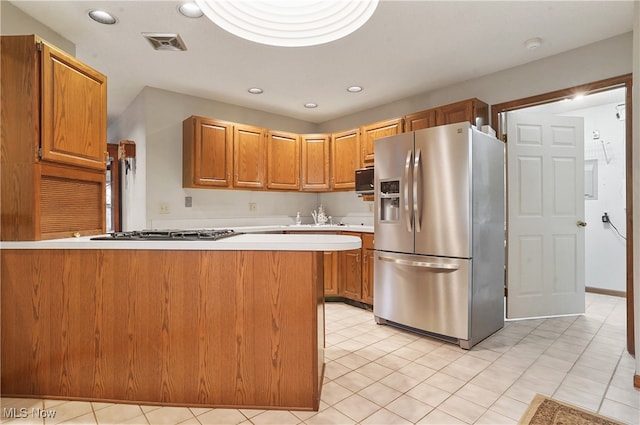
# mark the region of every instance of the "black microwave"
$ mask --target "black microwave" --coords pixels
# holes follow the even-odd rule
[[[374,167],[367,167],[355,170],[355,189],[356,193],[361,194],[374,194]]]

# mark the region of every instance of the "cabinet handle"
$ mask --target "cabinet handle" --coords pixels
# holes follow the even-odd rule
[[[109,159],[109,155],[108,151],[104,151],[104,164],[107,164]]]

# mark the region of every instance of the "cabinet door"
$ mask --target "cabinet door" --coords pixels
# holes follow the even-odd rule
[[[263,189],[265,185],[266,146],[264,129],[251,126],[238,125],[234,127],[234,176],[233,187],[242,188]]]
[[[300,151],[300,139],[298,135],[293,133],[276,132],[272,131],[267,134],[267,186],[269,189],[288,190],[299,190]]]
[[[446,105],[436,108],[436,124],[439,125],[451,124],[466,121],[478,127],[488,123],[488,105],[474,98]]]
[[[362,301],[362,268],[361,259],[362,249],[353,249],[355,250],[341,251],[339,253],[339,262],[338,267],[340,280],[339,285],[341,288],[343,296],[350,299],[358,301]],[[343,232],[340,234],[352,236],[361,237],[361,233]]]
[[[362,302],[373,305],[374,272],[374,235],[370,233],[362,233],[362,256],[363,260],[362,265]]]
[[[423,111],[419,112],[409,115],[405,116],[405,130],[407,132],[436,126],[436,109],[430,109]]]
[[[326,134],[318,134],[314,135],[301,135],[301,172],[302,176],[301,189],[304,191],[328,191],[330,187],[330,136]]]
[[[218,187],[231,187],[232,182],[231,177],[233,163],[232,158],[233,124],[200,117],[191,117],[183,122],[183,187],[213,186]]]
[[[355,189],[355,170],[360,168],[360,141],[358,128],[347,131],[333,134],[331,141],[332,180],[332,189],[343,190]]]
[[[328,251],[324,253],[324,292],[325,296],[339,296],[338,283],[338,251]]]
[[[403,132],[403,127],[402,118],[389,120],[375,123],[362,127],[362,150],[361,165],[364,166],[373,165],[374,161],[374,141],[378,138],[389,136],[401,133]]]
[[[107,111],[106,104],[106,76],[83,64],[65,53],[42,42],[42,59],[41,63],[42,77],[42,92],[41,158],[45,160],[102,170],[106,170],[107,153],[106,146]]]

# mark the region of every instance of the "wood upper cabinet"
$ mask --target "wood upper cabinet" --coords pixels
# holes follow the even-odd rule
[[[398,134],[403,132],[403,118],[397,118],[367,125],[361,128],[362,138],[362,147],[361,166],[366,166],[373,165],[374,161],[374,143],[377,138],[379,138]]]
[[[107,158],[106,147],[106,126],[107,112],[106,97],[107,93],[106,76],[84,64],[60,50],[41,41],[37,42],[34,48],[39,48],[41,55],[42,84],[41,89],[42,114],[41,121],[41,156],[44,160],[101,170],[105,170]]]
[[[361,237],[362,241],[362,302],[373,305],[374,273],[374,234],[370,233],[362,233]]]
[[[360,138],[358,128],[346,131],[332,134],[331,139],[331,155],[332,165],[331,188],[337,190],[351,190],[355,189],[355,170],[360,168]]]
[[[183,187],[232,187],[233,151],[233,123],[215,120],[196,116],[192,116],[183,121]]]
[[[444,125],[467,121],[479,128],[483,125],[488,124],[488,117],[489,109],[487,104],[475,98],[466,100],[442,106],[435,108],[436,116],[436,125]]]
[[[242,188],[261,189],[265,188],[266,174],[266,149],[265,130],[262,128],[244,125],[235,125],[234,130],[233,148],[234,170],[233,186],[237,188]]]
[[[330,173],[330,144],[331,137],[327,134],[309,134],[301,136],[301,159],[300,163],[301,173],[301,189],[304,191],[328,191],[330,188],[330,182],[331,178]]]
[[[269,131],[267,135],[267,186],[269,189],[284,190],[298,190],[300,187],[299,181],[300,169],[300,137],[298,134],[273,131]]]
[[[3,128],[0,134],[1,211],[0,240],[37,240],[106,233],[106,165],[107,157],[106,124],[106,77],[45,42],[35,35],[25,36],[1,36],[0,41],[1,92],[0,119]]]
[[[421,129],[428,128],[436,126],[436,109],[430,109],[423,111],[419,112],[405,116],[405,131],[409,132]]]

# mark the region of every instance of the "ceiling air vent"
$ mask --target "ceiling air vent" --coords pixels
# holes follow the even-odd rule
[[[155,50],[187,51],[187,49],[185,44],[179,35],[174,33],[141,33],[151,44]]]

